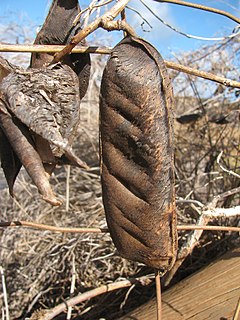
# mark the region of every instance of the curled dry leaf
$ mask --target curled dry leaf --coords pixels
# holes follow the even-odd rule
[[[160,269],[164,272],[170,269],[174,263],[176,255],[177,245],[176,216],[174,184],[172,109],[173,100],[172,89],[164,63],[158,52],[144,40],[131,37],[127,37],[114,48],[103,74],[101,87],[100,120],[103,201],[108,225],[113,240],[120,254],[124,257],[144,263],[149,266]]]

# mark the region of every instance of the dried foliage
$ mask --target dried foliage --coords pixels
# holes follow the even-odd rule
[[[240,115],[238,90],[229,88],[201,79],[182,74],[173,73],[173,86],[175,90],[176,101],[175,114],[175,156],[176,190],[178,205],[178,217],[186,223],[195,223],[201,221],[202,210],[214,208],[229,208],[239,205],[240,201],[239,187],[240,183],[239,177],[240,167],[240,142],[239,125]],[[239,63],[235,58],[239,53],[240,46],[239,39],[226,40],[220,44],[204,47],[196,51],[183,54],[180,62],[195,68],[200,68],[209,72],[218,73],[239,79]],[[200,261],[206,262],[219,252],[230,249],[228,248],[240,241],[233,235],[229,237],[219,232],[205,232],[198,243],[198,235],[188,239],[181,233],[180,248],[191,246],[191,240],[198,244],[199,249],[192,252],[190,272],[201,266]],[[239,219],[235,217],[228,219],[217,219],[211,220],[211,224],[238,225]],[[184,275],[189,273],[188,258],[182,268]],[[179,251],[179,264],[176,268],[182,263],[181,258],[183,252]],[[200,252],[201,258],[194,255]],[[233,193],[225,193],[233,189]],[[205,223],[210,222],[207,218]],[[196,264],[193,263],[196,257]]]
[[[25,316],[27,312],[37,307],[52,307],[69,296],[72,271],[74,260],[77,276],[75,294],[120,278],[135,274],[139,268],[135,263],[129,262],[117,256],[112,256],[115,250],[109,235],[83,235],[63,234],[24,230],[9,230],[1,230],[0,245],[0,260],[5,271],[11,315],[15,318]],[[39,196],[36,188],[23,170],[16,183],[16,198],[11,200],[6,189],[1,190],[1,221],[24,219],[60,226],[97,226],[106,227],[101,195],[101,187],[99,175],[98,136],[98,87],[103,65],[99,56],[93,63],[93,71],[91,85],[91,100],[88,96],[81,106],[81,124],[79,130],[79,139],[75,147],[76,154],[88,162],[92,169],[88,173],[78,168],[71,168],[69,186],[66,184],[66,174],[67,168],[59,168],[51,180],[55,192],[62,196],[63,204],[58,210],[43,202]],[[69,209],[66,213],[66,190],[69,187]],[[83,307],[79,306],[80,314],[86,308],[84,303]]]
[[[197,79],[184,74],[174,74],[174,82],[175,94],[178,98],[176,101],[176,124],[175,128],[176,166],[176,172],[178,180],[177,187],[177,193],[179,197],[197,200],[207,206],[213,197],[226,191],[238,187],[240,184],[239,178],[222,170],[217,161],[218,155],[222,152],[221,162],[225,168],[239,174],[240,170],[239,144],[240,140],[239,129],[240,110],[239,107],[239,92],[237,89],[229,88],[201,79]],[[239,39],[225,41],[221,44],[202,48],[195,52],[191,52],[186,54],[181,57],[181,61],[196,68],[201,68],[214,73],[220,73],[225,76],[230,75],[231,78],[239,78],[239,63],[235,58],[239,54],[240,46]],[[239,194],[227,198],[222,202],[217,205],[225,208],[239,204]]]
[[[0,229],[0,260],[5,274],[11,318],[24,319],[36,309],[50,308],[70,297],[70,287],[74,269],[76,274],[74,295],[121,278],[153,272],[147,268],[114,255],[114,247],[109,235],[62,234],[23,229]],[[217,161],[219,153],[224,151],[220,161],[225,168],[239,174],[240,170],[238,91],[193,78],[174,72],[172,75],[176,98],[175,143],[176,188],[178,203],[179,223],[194,223],[198,219],[201,212],[197,202],[207,207],[216,196],[226,191],[240,186],[239,178],[223,171]],[[35,187],[23,171],[16,183],[16,199],[10,198],[6,189],[0,190],[1,210],[1,220],[28,220],[60,226],[85,227],[106,227],[102,203],[99,174],[98,129],[98,89],[105,58],[96,57],[93,63],[91,81],[88,92],[81,106],[81,121],[78,133],[79,137],[75,145],[75,152],[92,167],[88,172],[78,168],[71,168],[69,182],[66,181],[68,167],[57,169],[51,180],[55,192],[61,195],[64,203],[60,208],[54,208],[42,201]],[[130,291],[126,289],[83,303],[74,308],[73,315],[78,315],[78,319],[95,319],[103,316],[108,320],[113,319],[155,295],[151,285],[147,290],[139,286]],[[221,71],[223,75],[238,79],[239,73],[235,59],[239,54],[239,42],[237,38],[219,45],[201,49],[184,55],[181,59],[184,64],[196,67],[204,67],[208,71]],[[236,244],[238,240],[235,235],[217,232],[205,232],[198,247],[186,261],[175,277],[176,281],[196,270]],[[239,193],[220,198],[217,206],[227,208],[238,204],[240,199]],[[226,225],[237,225],[238,221],[234,218],[219,222]],[[186,232],[180,232],[180,246],[186,239]],[[0,307],[3,305],[2,289],[0,285]]]

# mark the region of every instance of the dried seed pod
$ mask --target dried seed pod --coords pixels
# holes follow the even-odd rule
[[[69,43],[72,37],[81,30],[81,21],[79,20],[73,26],[73,22],[80,10],[78,0],[53,0],[51,7],[43,25],[36,38],[33,44],[54,44],[63,45]],[[80,98],[83,98],[87,90],[89,84],[91,63],[90,58],[90,54],[86,53],[72,53],[64,58],[63,63],[69,65],[79,78],[79,86]],[[30,67],[33,68],[40,68],[50,63],[53,58],[52,54],[44,53],[32,53]],[[83,39],[80,44],[85,45],[87,40]]]
[[[57,163],[67,163],[87,168],[86,164],[74,154],[71,147],[79,121],[80,111],[79,107],[80,99],[78,76],[75,73],[69,66],[60,63],[41,69],[29,69],[26,71],[20,68],[13,68],[12,72],[4,77],[0,85],[0,157],[1,163],[9,188],[10,194],[13,195],[13,186],[18,173],[22,165],[24,166],[45,200],[54,205],[60,205],[61,203],[56,197],[52,191],[48,180],[49,176],[46,172],[50,173]],[[35,143],[41,141],[42,152],[39,152],[40,145]],[[4,67],[4,63],[0,60],[0,66]]]
[[[81,30],[81,21],[79,20],[75,23],[73,23],[77,15],[80,11],[78,0],[53,0],[47,16],[41,29],[38,33],[34,42],[34,44],[57,44],[61,45],[69,43],[72,37]],[[91,64],[89,53],[72,53],[63,58],[62,64],[67,65],[74,71],[78,79],[77,81],[80,98],[81,100],[86,93],[89,84]],[[69,158],[61,157],[61,160],[53,155],[50,149],[49,143],[41,136],[35,134],[34,139],[36,148],[44,164],[45,170],[50,173],[53,171],[57,163],[69,164]],[[32,53],[30,67],[33,68],[41,68],[48,65],[53,59],[53,55],[49,53]],[[84,39],[81,43],[81,45],[86,45],[86,40]],[[72,157],[72,164],[76,161]],[[78,108],[80,108],[80,99],[79,104]]]
[[[53,55],[46,53],[33,53],[31,59],[31,69],[27,71],[12,66],[5,60],[0,57],[0,92],[2,101],[0,107],[0,159],[9,187],[10,194],[13,194],[13,186],[22,163],[45,199],[54,205],[60,204],[51,190],[48,180],[49,176],[45,172],[51,174],[57,164],[73,164],[87,169],[86,164],[74,154],[71,147],[79,123],[80,107],[80,101],[87,91],[90,75],[90,54],[71,54],[66,56],[61,63],[46,67],[52,60]],[[53,0],[47,17],[35,40],[35,44],[67,44],[75,34],[81,30],[80,21],[73,25],[74,20],[80,11],[78,0]],[[29,166],[30,158],[35,167]],[[23,135],[22,128],[27,128]],[[14,139],[15,132],[18,138]],[[81,43],[85,45],[85,40]],[[9,127],[4,124],[9,123]]]
[[[126,37],[113,50],[103,74],[100,99],[100,127],[103,200],[108,225],[113,241],[121,255],[126,258],[144,263],[149,266],[166,271],[170,269],[175,261],[177,246],[176,215],[174,187],[174,180],[172,110],[173,99],[170,81],[163,61],[157,50],[141,38]]]
[[[14,66],[8,62],[8,61],[1,56],[0,57],[0,82],[10,73],[14,70],[15,66]]]
[[[43,166],[40,158],[33,146],[33,142],[27,127],[16,119],[14,121],[12,116],[7,110],[4,101],[0,99],[0,132],[4,133],[5,144],[1,143],[0,154],[2,166],[9,186],[10,195],[13,195],[13,185],[22,163],[28,173],[33,180],[44,200],[55,206],[59,206],[62,203],[56,197],[52,190],[46,173]],[[9,163],[5,163],[6,159],[11,161]],[[10,169],[14,169],[11,174]]]
[[[8,140],[2,128],[1,123],[0,124],[0,158],[1,166],[3,170],[9,189],[10,194],[13,196],[13,186],[17,176],[20,170],[22,165],[19,159]],[[14,71],[14,66],[10,64],[7,60],[0,56],[0,82],[8,75],[13,71]],[[0,90],[0,111],[1,113],[2,98],[2,94]]]
[[[30,69],[26,71],[22,69],[17,69],[4,78],[0,86],[3,97],[6,102],[7,109],[33,132],[45,140],[49,142],[53,155],[58,158],[65,154],[66,157],[76,165],[86,168],[86,164],[73,154],[71,146],[76,133],[77,127],[79,123],[80,113],[79,105],[80,101],[80,96],[78,88],[78,79],[76,75],[69,66],[60,63],[41,69]],[[44,153],[46,153],[46,149],[43,149]]]
[[[14,151],[5,134],[0,124],[0,158],[1,166],[3,170],[9,189],[9,193],[13,196],[13,189],[14,183],[22,165],[18,157]],[[1,110],[0,112],[0,119],[1,117]],[[0,104],[1,106],[1,101]]]

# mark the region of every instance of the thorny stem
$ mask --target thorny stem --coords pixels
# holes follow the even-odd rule
[[[206,11],[222,15],[234,21],[239,24],[240,24],[240,19],[233,15],[225,11],[210,7],[199,4],[189,2],[178,0],[155,0],[153,1],[159,2],[163,2],[175,4],[189,7]]]

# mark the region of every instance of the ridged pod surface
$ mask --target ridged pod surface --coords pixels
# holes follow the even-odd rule
[[[124,257],[164,271],[170,270],[175,260],[177,248],[176,214],[174,189],[173,132],[172,124],[173,118],[172,110],[173,102],[172,89],[165,65],[159,53],[147,42],[139,38],[125,37],[113,50],[103,74],[100,98],[100,134],[103,201],[108,225],[112,239],[118,251]]]

